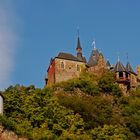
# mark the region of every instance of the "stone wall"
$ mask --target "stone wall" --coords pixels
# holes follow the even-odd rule
[[[53,60],[50,65],[48,71],[48,79],[47,84],[50,85],[55,83],[55,60]]]
[[[81,70],[85,68],[85,64],[84,62],[80,62],[76,61],[68,60],[57,58],[55,60],[55,81],[56,83],[59,82],[68,80],[74,78],[78,77],[81,71]]]
[[[137,76],[133,74],[130,74],[130,84],[131,88],[136,88],[137,84]]]
[[[106,62],[103,56],[100,55],[98,60],[98,64],[92,67],[88,68],[88,71],[96,75],[102,74],[103,73],[106,68],[107,70],[106,63]]]
[[[127,88],[128,85],[123,84],[125,83],[119,83],[119,86],[122,91],[124,95],[127,95],[128,87]]]

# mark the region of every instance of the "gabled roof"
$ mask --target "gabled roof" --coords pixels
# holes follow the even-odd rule
[[[98,49],[94,48],[91,53],[88,63],[87,62],[88,66],[90,66],[91,67],[97,65],[98,63],[99,56],[99,52]]]
[[[76,57],[71,54],[62,52],[60,52],[56,58],[64,59],[69,60],[75,61],[84,62],[80,60]]]
[[[126,72],[126,70],[122,63],[118,60],[115,66],[114,71],[117,72]]]
[[[126,71],[132,73],[136,75],[136,74],[133,70],[129,62],[127,62],[126,69]]]

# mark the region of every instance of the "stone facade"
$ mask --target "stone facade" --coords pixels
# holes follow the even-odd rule
[[[81,70],[85,68],[85,63],[83,62],[70,60],[58,58],[55,58],[50,65],[48,72],[48,80],[47,84],[49,85],[60,82],[68,80],[74,78],[79,77],[79,75],[81,72]]]
[[[102,74],[102,72],[106,69],[108,69],[106,63],[106,61],[102,54],[99,54],[98,61],[97,59],[97,64],[92,66],[89,66],[88,69],[89,72],[94,74],[97,75]]]
[[[80,40],[78,36],[77,47],[76,46],[77,56],[73,56],[72,54],[66,53],[59,53],[58,56],[51,60],[48,70],[48,74],[47,76],[48,80],[45,81],[47,81],[46,84],[49,85],[60,82],[69,80],[70,79],[74,78],[79,77],[81,70],[86,68],[87,71],[96,75],[102,74],[106,68],[112,71],[116,74],[116,82],[117,82],[124,93],[128,93],[126,92],[131,89],[135,89],[140,82],[140,66],[137,67],[137,74],[134,72],[129,62],[128,61],[126,67],[124,67],[122,63],[118,60],[115,66],[115,68],[112,64],[111,66],[109,61],[106,61],[102,53],[98,51],[98,50],[96,47],[95,40],[93,43],[93,48],[90,56],[88,61],[87,63],[85,57],[82,56],[82,48],[80,44]]]
[[[76,61],[68,60],[67,60],[56,58],[55,61],[55,81],[58,82],[64,81],[74,78],[78,77],[82,69],[85,68],[85,63]]]
[[[138,83],[137,80],[137,75],[130,73],[129,78],[130,76],[130,88],[134,88],[135,89]]]

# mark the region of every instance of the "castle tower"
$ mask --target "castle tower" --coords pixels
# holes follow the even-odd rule
[[[136,75],[137,75],[133,70],[129,62],[127,62],[126,69],[127,72],[129,73],[130,85],[131,88],[136,88],[137,84],[137,79]]]
[[[121,63],[119,59],[118,60],[115,66],[114,71],[116,74],[116,81],[119,85],[119,86],[122,90],[124,94],[128,92],[127,91],[130,89],[130,85],[129,72],[127,71],[126,70],[122,63]]]
[[[102,53],[100,51],[100,54],[97,48],[96,49],[96,44],[95,39],[92,43],[93,49],[89,58],[87,65],[89,67],[88,70],[90,72],[96,75],[101,74],[102,74],[103,71],[107,68],[105,59]]]
[[[95,39],[92,44],[93,48],[93,49],[89,58],[88,63],[87,63],[89,67],[92,67],[97,65],[98,64],[99,56],[100,55],[98,49],[96,48],[96,44]]]
[[[99,55],[98,64],[99,69],[103,70],[107,68],[105,59],[102,53],[100,51]]]
[[[77,45],[76,49],[77,53],[77,58],[81,61],[86,62],[85,56],[84,58],[82,54],[82,49],[79,36],[78,34]]]

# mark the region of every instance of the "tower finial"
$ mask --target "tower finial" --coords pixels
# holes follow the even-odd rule
[[[96,42],[94,38],[93,40],[92,45],[95,50],[96,48]]]
[[[129,60],[128,53],[126,53],[127,63]]]
[[[118,57],[118,61],[117,59],[118,63],[120,61],[119,52],[117,53]]]
[[[79,31],[79,27],[77,27],[77,32],[78,36],[77,43],[77,49],[76,47],[77,52],[82,52],[81,44],[80,44]]]
[[[79,38],[79,26],[77,26],[77,34]]]

